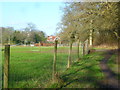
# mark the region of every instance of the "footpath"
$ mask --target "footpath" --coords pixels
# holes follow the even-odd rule
[[[119,82],[120,81],[115,78],[116,74],[110,69],[110,66],[109,68],[107,64],[112,55],[116,53],[116,50],[102,50],[100,51],[104,52],[104,57],[101,61],[100,63],[100,67],[105,77],[105,78],[102,82],[102,83],[101,87],[106,88],[119,88],[120,90],[120,88],[119,84],[118,86]]]

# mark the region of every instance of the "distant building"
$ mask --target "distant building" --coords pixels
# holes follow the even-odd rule
[[[57,36],[48,36],[47,39],[48,42],[54,42],[56,38],[59,39],[61,39]]]

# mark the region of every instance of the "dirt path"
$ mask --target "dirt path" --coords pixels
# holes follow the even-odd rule
[[[105,52],[104,57],[104,58],[100,63],[100,67],[105,76],[105,78],[102,82],[102,83],[101,87],[106,88],[120,88],[120,86],[118,84],[119,82],[115,77],[116,74],[110,70],[110,69],[107,65],[107,63],[110,58],[115,52],[115,50],[102,50],[102,52]]]

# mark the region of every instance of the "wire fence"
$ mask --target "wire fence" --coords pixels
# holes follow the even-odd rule
[[[48,87],[51,81],[52,81],[53,63],[54,51],[54,47],[52,46],[41,46],[37,47],[23,46],[11,46],[10,52],[11,54],[10,58],[9,77],[9,82],[8,80],[9,86],[7,87],[12,88],[41,88]],[[62,45],[58,45],[57,51],[56,68],[57,75],[61,75],[67,68],[69,52],[69,45],[67,46]],[[71,55],[71,59],[72,63],[76,62],[78,59],[78,50],[77,43],[73,43]],[[80,57],[82,57],[83,50],[82,49],[82,43],[79,48],[80,48],[79,53],[80,51]],[[4,57],[4,52],[2,56]],[[3,58],[2,58],[3,60],[5,59]]]

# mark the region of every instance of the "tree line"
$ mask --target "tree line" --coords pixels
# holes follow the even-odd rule
[[[93,51],[94,51],[93,46],[105,44],[108,45],[114,45],[118,46],[118,64],[120,60],[120,2],[111,2],[105,1],[107,2],[67,2],[66,1],[65,6],[62,10],[64,14],[63,14],[61,22],[58,25],[57,30],[59,30],[58,36],[60,37],[62,42],[67,43],[69,43],[69,53],[68,58],[67,69],[71,67],[72,61],[71,57],[72,55],[72,47],[74,42],[77,42],[77,49],[78,61],[80,60],[79,53],[79,47],[81,44],[82,48],[82,52],[83,56],[89,53],[91,49]],[[55,51],[53,65],[53,81],[55,82],[57,82],[57,80],[55,81],[56,77],[56,62],[57,44],[56,44],[54,48]],[[57,41],[55,42],[57,43]]]
[[[12,27],[1,27],[2,32],[0,32],[2,35],[1,39],[2,37],[2,43],[5,44],[20,44],[18,45],[23,44],[32,44],[41,42],[45,42],[46,40],[46,34],[42,31],[38,30],[35,25],[36,24],[30,23],[28,23],[27,27],[23,28],[25,29],[20,30],[16,30]]]
[[[78,46],[77,44],[78,49],[77,52],[78,56],[78,60],[80,60],[79,53],[79,46],[82,45],[82,51],[83,55],[84,55],[90,52],[89,51],[93,46],[106,44],[107,45],[116,45],[119,49],[120,43],[120,6],[120,2],[67,2],[66,1],[65,6],[62,10],[64,14],[63,14],[61,22],[59,23],[57,28],[59,31],[59,33],[58,34],[61,39],[61,41],[65,43],[69,43],[69,52],[67,68],[69,68],[71,65],[71,58],[72,46],[74,42],[77,42]],[[120,54],[119,52],[118,54]]]
[[[118,30],[119,32],[120,26],[120,18],[119,20],[120,12],[120,2],[67,2],[69,3],[65,3],[65,7],[62,9],[64,13],[61,21],[58,25],[58,28],[60,31],[59,35],[62,40],[62,41],[67,42],[79,41],[83,42],[87,40],[87,39],[89,40],[89,44],[92,45],[110,44],[117,44],[118,40],[118,39],[120,36]]]

